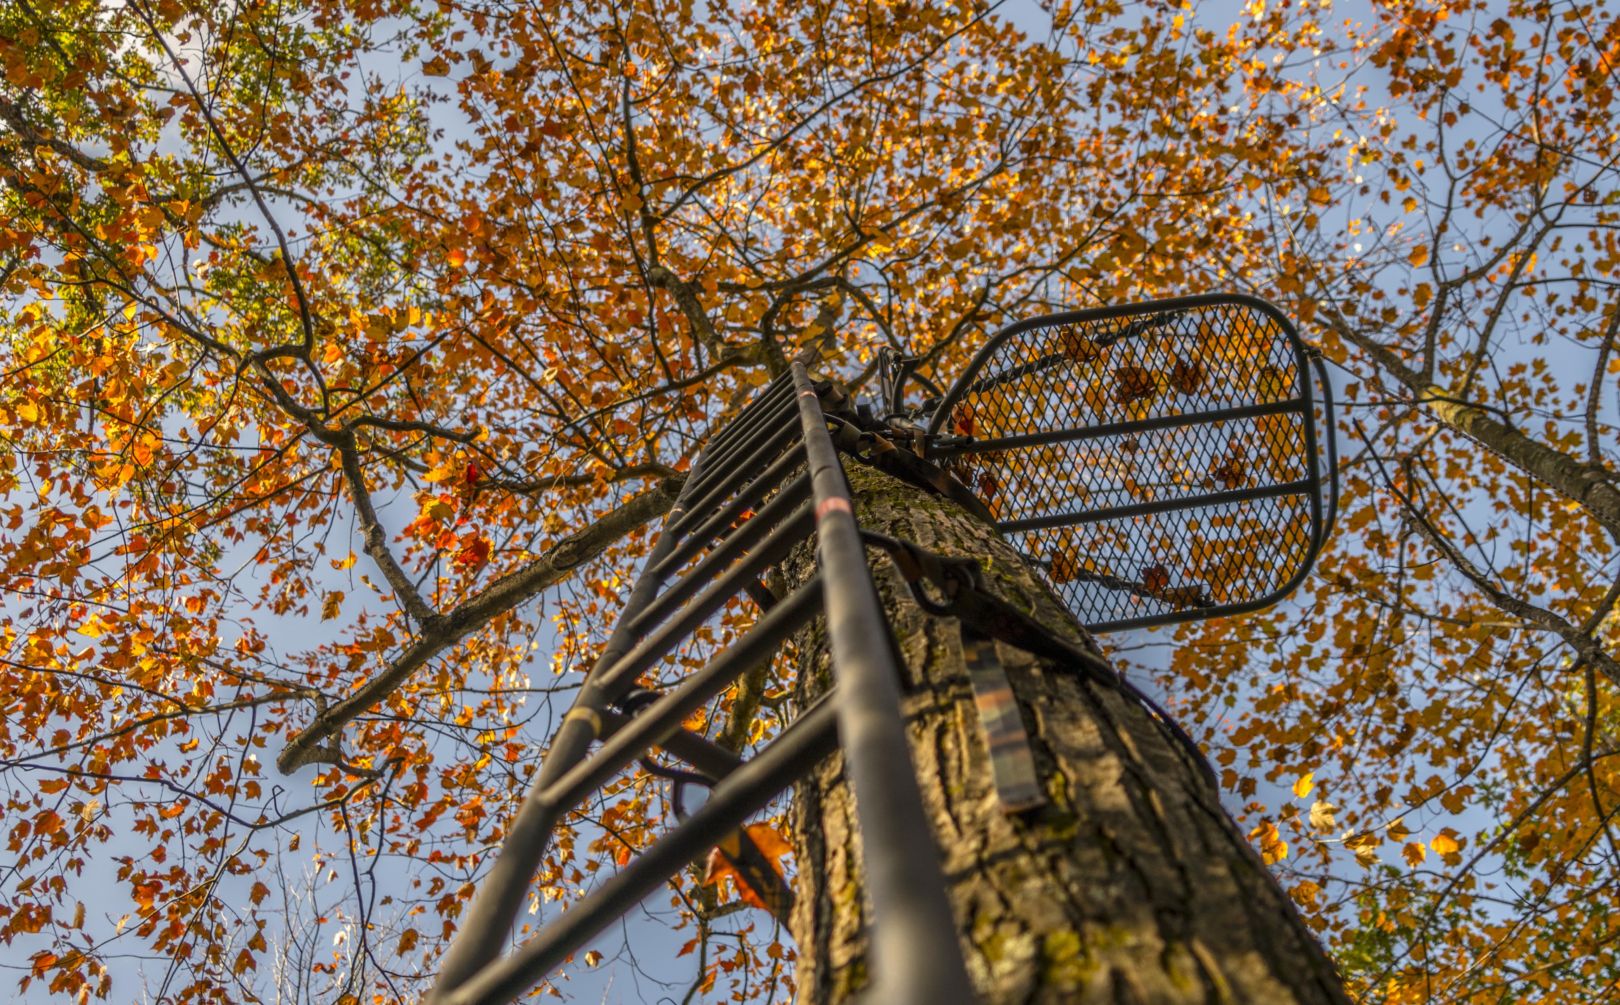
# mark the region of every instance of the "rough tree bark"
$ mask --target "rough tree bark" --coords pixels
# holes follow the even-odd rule
[[[1347,1003],[1337,973],[1287,898],[1225,812],[1198,765],[1147,712],[1123,695],[1000,643],[997,647],[1023,712],[1049,805],[1022,817],[1004,816],[996,800],[955,622],[930,618],[915,606],[891,563],[879,556],[876,579],[908,669],[906,709],[913,751],[936,834],[971,975],[987,1002],[1206,1003]],[[867,981],[861,933],[865,922],[854,807],[836,755],[795,791],[793,815],[799,890],[794,915],[800,1005],[849,1001]],[[1084,635],[1072,617],[993,529],[950,503],[851,462],[846,464],[863,527],[912,541],[944,554],[978,557],[999,594],[1073,639]],[[828,672],[822,636],[801,639],[801,701],[825,687]],[[797,574],[808,572],[809,555],[799,555]]]

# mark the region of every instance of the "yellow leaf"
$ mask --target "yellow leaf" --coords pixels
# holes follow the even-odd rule
[[[1337,828],[1334,813],[1336,805],[1323,800],[1318,800],[1312,804],[1309,814],[1309,823],[1318,834],[1329,834]]]
[[[1308,772],[1297,780],[1293,787],[1294,795],[1298,798],[1304,798],[1308,796],[1314,788],[1314,772]]]
[[[1281,838],[1275,823],[1269,820],[1264,820],[1250,831],[1248,836],[1252,839],[1258,839],[1262,860],[1268,865],[1275,864],[1288,856],[1288,843]]]
[[[1408,260],[1413,267],[1421,267],[1427,263],[1429,259],[1429,248],[1425,245],[1418,245],[1410,252]]]
[[[1414,868],[1420,865],[1425,861],[1427,852],[1424,845],[1420,842],[1407,842],[1403,848],[1403,854],[1408,864]]]
[[[1450,828],[1444,828],[1430,843],[1430,847],[1437,853],[1443,856],[1453,854],[1459,851],[1461,847],[1455,831]]]
[[[38,419],[39,413],[37,406],[34,402],[25,400],[19,403],[17,407],[17,413],[20,418],[27,422],[33,422]]]

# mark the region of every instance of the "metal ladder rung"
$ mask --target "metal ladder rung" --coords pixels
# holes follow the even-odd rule
[[[542,800],[554,808],[567,810],[601,786],[645,751],[678,730],[688,714],[718,694],[753,666],[774,656],[786,638],[816,615],[822,595],[822,578],[817,575],[762,617],[751,629],[703,667],[683,677],[680,683],[646,708],[634,715],[626,726],[610,738],[593,754],[577,765],[540,795]]]
[[[800,359],[699,456],[625,605],[625,610],[562,724],[499,861],[469,913],[466,949],[450,948],[433,1005],[470,1005],[514,1000],[628,909],[728,835],[843,742],[861,833],[865,880],[872,899],[874,994],[896,1002],[954,1005],[971,997],[939,861],[912,764],[901,707],[894,642],[877,596],[822,397]],[[516,951],[502,958],[501,950],[547,842],[562,814],[656,745],[719,779],[704,804]],[[820,614],[825,617],[834,681],[825,694],[753,757],[743,761],[682,727],[685,716],[777,652],[788,637]],[[745,587],[813,536],[818,571],[805,585],[767,609],[748,631],[636,715],[620,715],[611,709],[657,661],[674,651]],[[664,577],[709,549],[663,593]]]
[[[807,494],[797,497],[787,493],[781,493],[710,552],[682,576],[667,586],[662,594],[628,621],[630,632],[639,633],[653,626],[686,601],[707,583],[722,575],[722,571],[757,547],[776,548],[779,536],[796,533],[795,542],[808,535],[813,523]]]
[[[700,456],[711,455],[756,428],[758,422],[767,421],[771,414],[777,412],[783,404],[791,399],[791,379],[775,381],[743,408],[731,422],[706,445]]]
[[[744,762],[737,754],[690,730],[682,727],[658,742],[659,748],[713,779],[721,779],[732,773]],[[611,709],[600,713],[603,724],[602,739],[606,740],[628,725],[633,720],[632,716]]]
[[[693,519],[694,514],[705,514],[714,508],[735,489],[736,485],[766,465],[785,449],[792,449],[797,430],[792,423],[785,422],[777,427],[762,429],[756,441],[751,441],[746,452],[739,451],[739,459],[722,459],[715,467],[705,467],[705,474],[699,475],[697,483],[686,486],[692,500],[682,521]],[[679,523],[671,528],[677,533],[682,532],[683,527]]]
[[[732,500],[683,537],[668,555],[647,569],[644,575],[652,575],[662,579],[688,561],[701,549],[724,537],[727,531],[748,509],[759,505],[771,491],[782,483],[789,473],[802,464],[802,459],[790,451],[781,455],[757,477],[734,496]],[[792,487],[782,488],[783,492],[801,493],[809,488],[807,479],[803,488]]]
[[[593,682],[606,694],[615,698],[633,685],[635,678],[652,666],[654,662],[672,650],[743,588],[743,584],[778,562],[803,538],[777,534],[762,547],[746,554],[740,561],[655,629],[625,655],[610,665],[593,672]],[[794,525],[809,525],[812,518],[807,504],[793,520]],[[809,526],[803,526],[804,536],[809,534]]]

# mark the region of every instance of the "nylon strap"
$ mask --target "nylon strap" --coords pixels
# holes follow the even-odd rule
[[[993,782],[1004,813],[1013,814],[1037,808],[1047,803],[1037,772],[1033,754],[1014,693],[993,641],[959,620],[959,633],[964,658],[975,700],[980,725],[987,747]]]

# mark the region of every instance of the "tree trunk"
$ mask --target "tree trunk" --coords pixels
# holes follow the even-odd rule
[[[906,710],[913,754],[941,853],[970,974],[987,1002],[1203,1003],[1335,1003],[1348,1001],[1333,967],[1289,901],[1227,815],[1197,764],[1148,713],[1122,694],[1004,644],[996,645],[1023,714],[1048,804],[1023,816],[1005,816],[997,802],[955,621],[929,617],[916,607],[891,562],[879,557],[875,576],[906,666]],[[865,918],[855,815],[838,755],[797,787],[793,810],[798,892],[794,916],[800,1005],[845,1002],[866,984],[862,934]],[[1083,637],[1074,619],[993,529],[950,503],[857,464],[846,463],[861,525],[945,554],[978,556],[994,589],[1063,635]],[[825,687],[828,671],[823,634],[801,638],[801,702]],[[810,557],[800,554],[797,572],[806,573]]]

